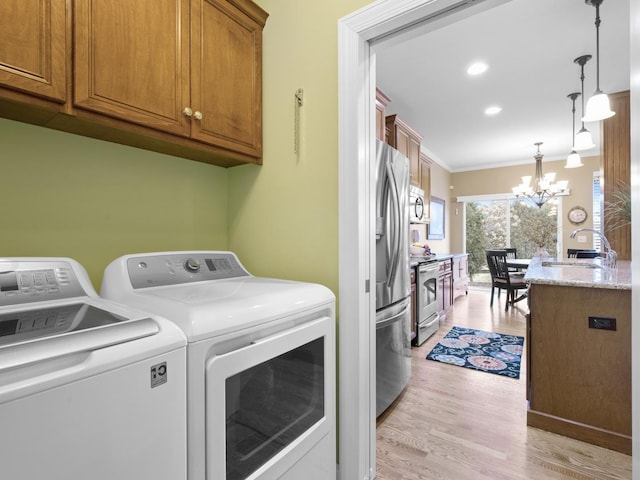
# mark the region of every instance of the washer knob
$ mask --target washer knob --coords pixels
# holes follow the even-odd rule
[[[195,273],[199,271],[200,269],[201,263],[198,259],[194,258],[188,258],[185,262],[184,266],[187,271],[190,272]]]

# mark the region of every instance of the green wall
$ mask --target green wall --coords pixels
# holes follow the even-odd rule
[[[258,0],[258,4],[270,14],[263,37],[263,92],[264,166],[249,165],[227,169],[11,121],[0,118],[0,184],[6,205],[0,242],[0,256],[70,256],[85,265],[97,290],[105,267],[112,259],[123,254],[145,251],[193,249],[229,249],[237,252],[244,265],[254,274],[317,282],[338,291],[338,70],[337,22],[340,18],[368,4],[370,0],[331,0],[320,2],[298,2],[290,0]],[[294,94],[298,88],[304,89],[304,104],[300,112],[301,154],[294,154]]]
[[[67,256],[79,261],[88,271],[95,288],[99,289],[103,270],[110,261],[123,254],[149,251],[195,249],[228,249],[227,224],[227,169],[12,121],[0,118],[0,188],[3,200],[0,240],[0,257],[17,256]]]
[[[338,293],[338,67],[337,24],[340,18],[371,2],[364,0],[331,0],[319,2],[271,0],[257,0],[258,4],[270,14],[263,36],[263,93],[264,163],[262,167],[246,166],[229,169],[229,243],[245,262],[254,266],[254,273],[322,283]],[[300,126],[301,150],[299,155],[294,154],[294,94],[298,88],[304,89],[304,104],[300,110]]]

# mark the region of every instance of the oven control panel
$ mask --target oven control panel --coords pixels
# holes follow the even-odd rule
[[[127,268],[132,287],[135,289],[196,282],[218,280],[249,276],[248,272],[244,269],[235,255],[229,252],[184,252],[186,253],[135,256],[127,259]]]
[[[17,262],[8,262],[0,261],[0,306],[29,303],[41,301],[75,297],[86,295],[71,266],[64,262],[52,262],[46,265],[41,263]]]

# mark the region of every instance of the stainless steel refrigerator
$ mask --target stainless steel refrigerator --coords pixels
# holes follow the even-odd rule
[[[411,335],[409,254],[409,160],[398,151],[381,141],[377,141],[376,170],[376,376],[376,416],[380,415],[400,394],[409,380],[411,369]]]

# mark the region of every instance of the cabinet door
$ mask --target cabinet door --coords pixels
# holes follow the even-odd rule
[[[390,103],[390,99],[380,89],[376,88],[376,138],[384,142],[385,142],[387,137],[386,134],[386,106]]]
[[[0,5],[0,84],[19,91],[33,94],[62,103],[66,101],[66,0],[1,0]]]
[[[202,118],[193,122],[192,138],[255,157],[262,157],[262,31],[267,14],[250,2],[230,2],[226,0],[192,0],[192,108],[202,113]],[[240,10],[236,5],[242,6],[245,10]]]
[[[419,173],[420,183],[420,187],[424,192],[424,197],[425,201],[424,208],[424,219],[428,222],[430,218],[430,214],[431,170],[432,161],[424,154],[420,153]]]
[[[616,190],[629,187],[631,180],[630,140],[630,91],[624,91],[609,95],[612,110],[616,112],[616,115],[607,119],[602,122],[602,164],[605,187],[603,191],[605,206],[616,200],[613,195]],[[612,247],[617,253],[619,260],[631,260],[631,224],[619,224],[615,221],[610,221],[605,214],[604,232]]]
[[[396,144],[395,148],[408,158],[410,163],[410,183],[420,187],[419,174],[419,143],[404,130],[396,127],[395,138]]]
[[[85,109],[115,117],[161,130],[189,136],[191,120],[182,113],[184,108],[189,106],[189,0],[75,0],[75,7],[75,69],[74,73],[75,83],[74,105],[78,108]]]

